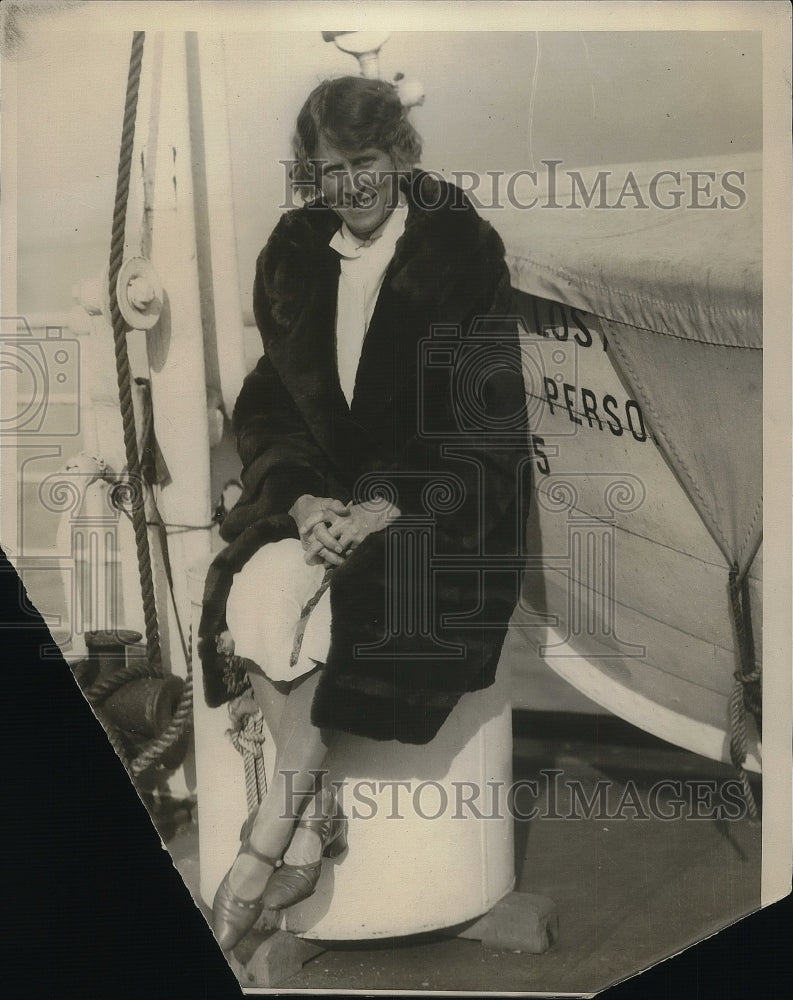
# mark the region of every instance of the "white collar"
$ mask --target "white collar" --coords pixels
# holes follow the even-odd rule
[[[344,221],[340,227],[334,234],[328,245],[346,259],[358,259],[374,246],[381,252],[393,249],[404,230],[407,214],[407,204],[400,192],[400,201],[376,233],[364,241],[353,234]]]

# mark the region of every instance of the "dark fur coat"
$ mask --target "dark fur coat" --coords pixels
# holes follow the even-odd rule
[[[208,705],[217,706],[229,698],[215,649],[233,576],[262,544],[298,533],[287,512],[296,498],[306,493],[348,501],[384,489],[403,513],[388,529],[369,536],[331,576],[332,639],[311,713],[314,724],[374,738],[424,744],[432,739],[462,694],[492,684],[507,625],[520,591],[520,560],[529,493],[524,390],[515,322],[510,320],[510,287],[501,238],[478,215],[460,190],[417,171],[408,184],[409,208],[405,231],[389,264],[364,343],[351,408],[342,394],[335,359],[335,309],[340,267],[338,254],[327,245],[340,221],[321,201],[284,215],[258,259],[253,307],[266,353],[244,383],[232,420],[242,464],[243,494],[221,527],[228,547],[217,556],[207,578],[199,642]]]

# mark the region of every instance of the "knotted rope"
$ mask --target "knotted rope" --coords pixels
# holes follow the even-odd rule
[[[266,741],[264,730],[264,720],[260,710],[237,717],[235,728],[228,731],[232,745],[243,758],[247,805],[249,813],[258,806],[267,791],[267,782],[261,748]]]
[[[762,666],[755,663],[755,651],[750,609],[748,578],[746,574],[739,580],[739,567],[734,563],[729,574],[729,591],[732,615],[735,626],[741,667],[734,674],[734,683],[728,703],[730,730],[730,755],[740,781],[750,817],[758,819],[758,809],[744,765],[746,760],[748,745],[746,712],[747,706],[755,718],[760,734],[762,730],[762,696],[761,692]]]
[[[227,733],[233,746],[243,758],[247,803],[249,812],[257,808],[267,791],[267,783],[261,747],[266,741],[263,716],[260,710],[244,713],[238,711],[240,703],[250,697],[250,686],[246,685],[244,692],[229,706],[234,725]],[[329,567],[318,589],[302,610],[296,629],[294,642],[290,657],[290,666],[294,667],[298,659],[308,618],[329,586],[332,572]],[[230,666],[235,665],[240,668],[254,664],[233,654],[233,642],[227,633],[218,638],[218,649],[225,657]]]

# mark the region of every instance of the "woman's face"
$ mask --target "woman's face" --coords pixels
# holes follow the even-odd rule
[[[382,225],[396,206],[398,197],[398,179],[393,159],[388,153],[374,147],[357,150],[343,150],[333,146],[321,135],[316,158],[320,161],[320,186],[324,198],[357,237],[365,240]]]

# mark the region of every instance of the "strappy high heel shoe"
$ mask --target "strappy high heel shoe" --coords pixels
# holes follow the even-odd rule
[[[301,828],[314,831],[319,837],[322,845],[320,859],[316,862],[304,865],[293,865],[283,862],[270,877],[264,891],[261,904],[262,908],[276,910],[285,909],[309,897],[314,893],[320,877],[323,857],[334,858],[342,854],[347,848],[347,818],[340,815],[300,820],[296,829]],[[335,800],[330,811],[335,811]]]
[[[214,934],[223,951],[231,951],[253,927],[265,907],[263,899],[267,886],[259,896],[249,900],[238,897],[231,888],[230,881],[231,868],[224,877],[215,895],[212,909]],[[237,856],[247,854],[277,870],[283,861],[268,856],[255,849],[250,843],[250,835],[252,823],[247,822],[242,829],[246,832]]]

